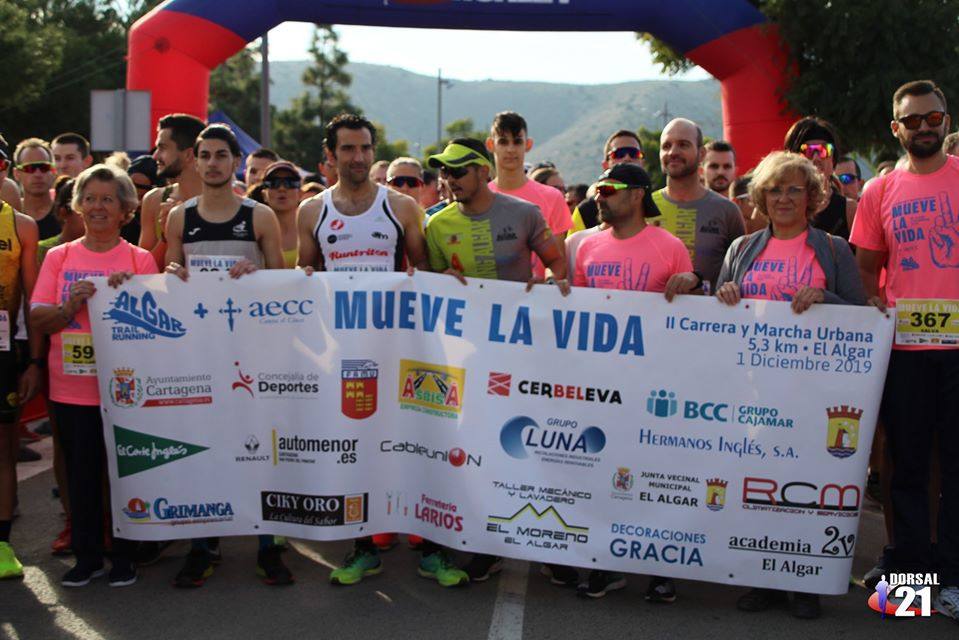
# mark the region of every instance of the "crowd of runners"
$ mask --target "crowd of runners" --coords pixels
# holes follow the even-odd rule
[[[943,92],[932,81],[913,81],[892,95],[890,133],[902,144],[903,156],[864,182],[862,161],[850,153],[832,124],[816,117],[802,117],[754,168],[738,166],[735,148],[721,140],[707,141],[695,121],[672,119],[661,133],[659,158],[647,157],[635,130],[614,130],[596,153],[596,179],[589,185],[568,185],[552,163],[528,165],[532,129],[518,112],[497,113],[486,139],[455,138],[424,164],[410,157],[376,161],[376,127],[360,115],[342,114],[325,125],[325,154],[313,172],[283,160],[267,148],[245,156],[231,128],[179,113],[160,118],[153,153],[131,159],[119,152],[94,165],[87,139],[75,133],[0,145],[0,558],[0,578],[18,578],[24,571],[10,542],[17,506],[16,467],[20,449],[20,408],[40,393],[45,398],[54,440],[54,468],[66,525],[50,549],[76,558],[61,584],[78,588],[107,573],[111,587],[135,584],[138,568],[154,563],[168,544],[132,542],[112,536],[96,360],[86,302],[97,291],[89,277],[106,275],[112,288],[136,274],[164,273],[187,280],[192,270],[212,266],[238,278],[260,269],[301,269],[307,278],[317,271],[434,271],[462,280],[485,278],[556,287],[566,296],[578,286],[709,297],[729,306],[749,298],[786,301],[798,315],[816,304],[873,305],[882,313],[898,301],[959,301],[959,216],[950,202],[959,196],[959,159],[948,153],[956,144]],[[887,527],[886,551],[864,580],[872,587],[885,572],[937,572],[941,583],[935,609],[959,619],[959,344],[954,336],[935,345],[893,345],[870,467],[870,488],[883,504]],[[411,535],[408,544],[420,552],[419,573],[445,587],[485,581],[501,569],[501,558],[476,553],[460,567],[446,548]],[[333,584],[351,585],[382,571],[381,554],[399,544],[395,533],[355,539],[351,553],[328,577]],[[556,585],[574,586],[581,595],[597,598],[626,585],[624,575],[545,564],[541,571]],[[194,539],[173,585],[200,588],[221,560],[218,539]],[[818,617],[819,596],[752,588],[738,600],[739,609],[757,612],[786,599],[795,617]],[[284,539],[260,535],[256,571],[268,585],[291,584],[294,578],[282,559]],[[654,602],[674,602],[678,593],[672,579],[653,577],[645,597]],[[655,190],[644,165],[659,162],[667,184]],[[348,223],[353,233],[337,234]]]

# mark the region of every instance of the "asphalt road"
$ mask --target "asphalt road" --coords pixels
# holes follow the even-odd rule
[[[462,640],[487,638],[540,640],[555,638],[766,638],[806,640],[821,637],[878,640],[908,635],[930,640],[959,637],[959,624],[940,616],[910,620],[882,620],[866,606],[867,591],[854,585],[845,596],[823,598],[823,618],[813,621],[794,620],[784,608],[753,615],[736,611],[735,602],[743,589],[701,582],[678,581],[679,599],[672,605],[652,605],[643,600],[647,578],[633,575],[628,588],[596,601],[576,598],[572,590],[555,587],[539,574],[539,566],[513,561],[504,573],[486,583],[448,590],[415,575],[417,556],[401,546],[384,555],[386,571],[352,587],[331,587],[327,581],[329,563],[340,561],[350,544],[295,541],[284,557],[298,581],[291,587],[267,587],[254,576],[256,542],[254,537],[223,539],[224,562],[202,589],[176,590],[169,584],[187,550],[186,543],[176,543],[158,564],[144,569],[136,586],[111,590],[103,579],[81,589],[63,589],[58,582],[73,560],[50,556],[49,544],[60,528],[59,504],[51,498],[52,472],[46,471],[19,483],[22,516],[14,524],[13,543],[26,569],[25,580],[0,582],[0,638],[21,639],[75,638],[136,638],[140,640],[179,638],[402,638]],[[869,506],[863,516],[855,565],[857,576],[870,566],[881,546],[881,516]]]

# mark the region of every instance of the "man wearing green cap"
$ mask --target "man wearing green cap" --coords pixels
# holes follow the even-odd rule
[[[566,264],[538,208],[529,202],[491,191],[488,185],[492,163],[482,142],[467,138],[457,138],[450,142],[443,153],[429,157],[429,166],[437,169],[449,186],[452,202],[429,219],[426,234],[430,265],[433,270],[453,275],[465,283],[465,276],[532,283],[532,257],[534,253],[550,269],[560,286],[566,289]]]
[[[468,138],[456,138],[450,142],[442,153],[429,157],[428,166],[439,170],[440,177],[447,182],[453,202],[429,218],[426,235],[430,266],[435,271],[452,275],[465,284],[467,277],[527,282],[527,292],[533,285],[532,255],[536,255],[551,272],[564,295],[568,294],[569,287],[566,277],[566,262],[538,207],[523,200],[491,191],[488,185],[492,163],[483,142]],[[472,582],[482,582],[501,570],[501,558],[476,553],[464,569]]]

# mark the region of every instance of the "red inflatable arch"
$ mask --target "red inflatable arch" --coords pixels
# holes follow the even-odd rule
[[[498,0],[276,0],[265,2],[237,2],[233,0],[168,0],[138,21],[129,32],[128,89],[151,91],[153,124],[164,114],[178,111],[206,117],[210,71],[255,38],[284,21],[409,27],[480,29],[531,31],[650,31],[715,76],[721,82],[724,137],[736,147],[740,167],[751,167],[772,148],[780,148],[791,118],[780,100],[789,65],[777,34],[753,4],[744,0],[514,0],[508,3]]]

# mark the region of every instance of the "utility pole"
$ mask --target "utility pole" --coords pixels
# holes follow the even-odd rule
[[[264,33],[261,38],[260,49],[261,58],[260,117],[260,133],[261,145],[265,147],[272,147],[271,138],[270,83],[269,50],[268,33]]]
[[[452,86],[452,81],[442,79],[442,73],[441,69],[438,69],[437,78],[437,124],[436,143],[438,147],[442,139],[442,92],[443,88],[448,88]]]

